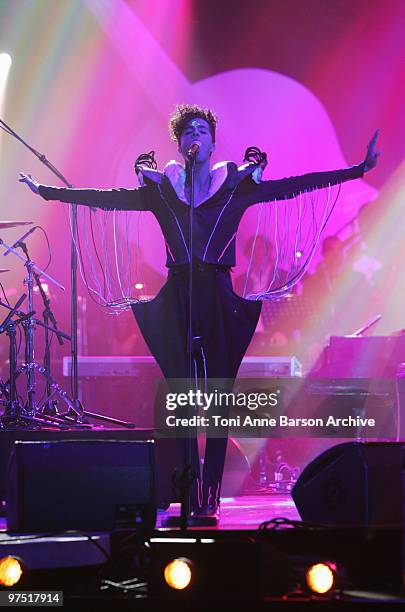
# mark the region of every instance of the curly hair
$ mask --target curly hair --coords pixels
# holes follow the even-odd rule
[[[170,135],[173,140],[180,141],[180,137],[188,120],[192,118],[203,118],[209,125],[213,142],[215,142],[215,134],[217,122],[217,118],[214,112],[207,108],[203,108],[197,105],[185,104],[177,104],[169,119],[169,129]]]

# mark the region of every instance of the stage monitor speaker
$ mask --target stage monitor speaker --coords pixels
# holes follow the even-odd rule
[[[156,520],[153,441],[83,440],[59,440],[55,441],[16,441],[9,463],[6,502],[7,525],[9,530],[19,532],[49,532],[71,530],[100,531],[118,528],[154,527]]]
[[[359,442],[350,442],[335,446],[322,453],[304,469],[293,489],[292,495],[298,511],[303,521],[330,525],[393,526],[403,525],[404,513],[404,478],[405,444],[390,442],[363,443]]]

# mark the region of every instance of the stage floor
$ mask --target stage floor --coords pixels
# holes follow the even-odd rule
[[[260,524],[278,517],[282,517],[291,520],[301,520],[290,494],[283,494],[267,493],[268,494],[238,496],[233,498],[222,498],[221,503],[221,513],[218,527],[211,529],[236,530],[254,530],[258,528]],[[166,517],[172,515],[180,515],[180,504],[171,504],[168,510],[158,512],[157,528],[160,528],[162,520]]]
[[[221,512],[219,524],[215,529],[250,530],[255,530],[262,522],[270,520],[277,517],[281,517],[291,520],[300,520],[298,512],[292,499],[290,494],[280,494],[269,493],[257,495],[247,495],[235,497],[221,498]],[[161,528],[161,523],[165,516],[180,515],[180,504],[174,503],[165,511],[159,510],[157,519],[156,528]],[[0,518],[0,531],[4,532],[7,529],[6,518]]]

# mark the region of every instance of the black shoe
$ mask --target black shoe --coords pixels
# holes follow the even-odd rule
[[[192,519],[194,526],[217,526],[219,521],[220,513],[220,507],[219,503],[217,504],[206,504],[200,507],[194,514]]]
[[[216,517],[217,521],[219,520],[220,516],[220,502],[215,502],[217,503],[205,504],[198,509],[197,513],[198,515],[202,515],[212,517]]]
[[[197,511],[197,515],[203,519],[212,526],[216,526],[218,524],[220,515],[220,484],[216,482],[207,486],[204,482],[203,491],[203,501],[201,507]]]
[[[206,507],[200,507],[192,511],[187,516],[186,523],[188,527],[215,527],[218,525],[219,513],[219,507],[216,512]],[[163,527],[178,528],[182,526],[182,521],[181,516],[175,515],[177,516],[168,516],[163,518],[161,523]]]
[[[188,518],[188,525],[196,527],[215,527],[218,525],[219,517],[219,505],[214,508],[213,506],[204,506],[200,507],[197,511],[191,514]]]
[[[187,516],[187,527],[214,527],[218,526],[220,514],[220,501],[210,504],[206,504],[193,509]],[[170,516],[164,518],[162,521],[162,526],[169,527],[181,527],[181,516]]]

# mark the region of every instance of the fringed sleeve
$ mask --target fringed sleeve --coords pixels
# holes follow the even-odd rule
[[[81,189],[53,187],[42,185],[39,186],[39,194],[46,200],[57,200],[63,202],[89,206],[106,210],[124,210],[153,211],[157,193],[155,186],[151,185],[147,185],[139,188],[131,189],[119,188],[121,189]]]
[[[304,175],[274,180],[263,181],[258,184],[250,185],[248,190],[244,193],[245,199],[245,204],[249,206],[256,203],[293,198],[302,193],[309,192],[362,177],[364,173],[364,163],[340,170],[310,173]]]

